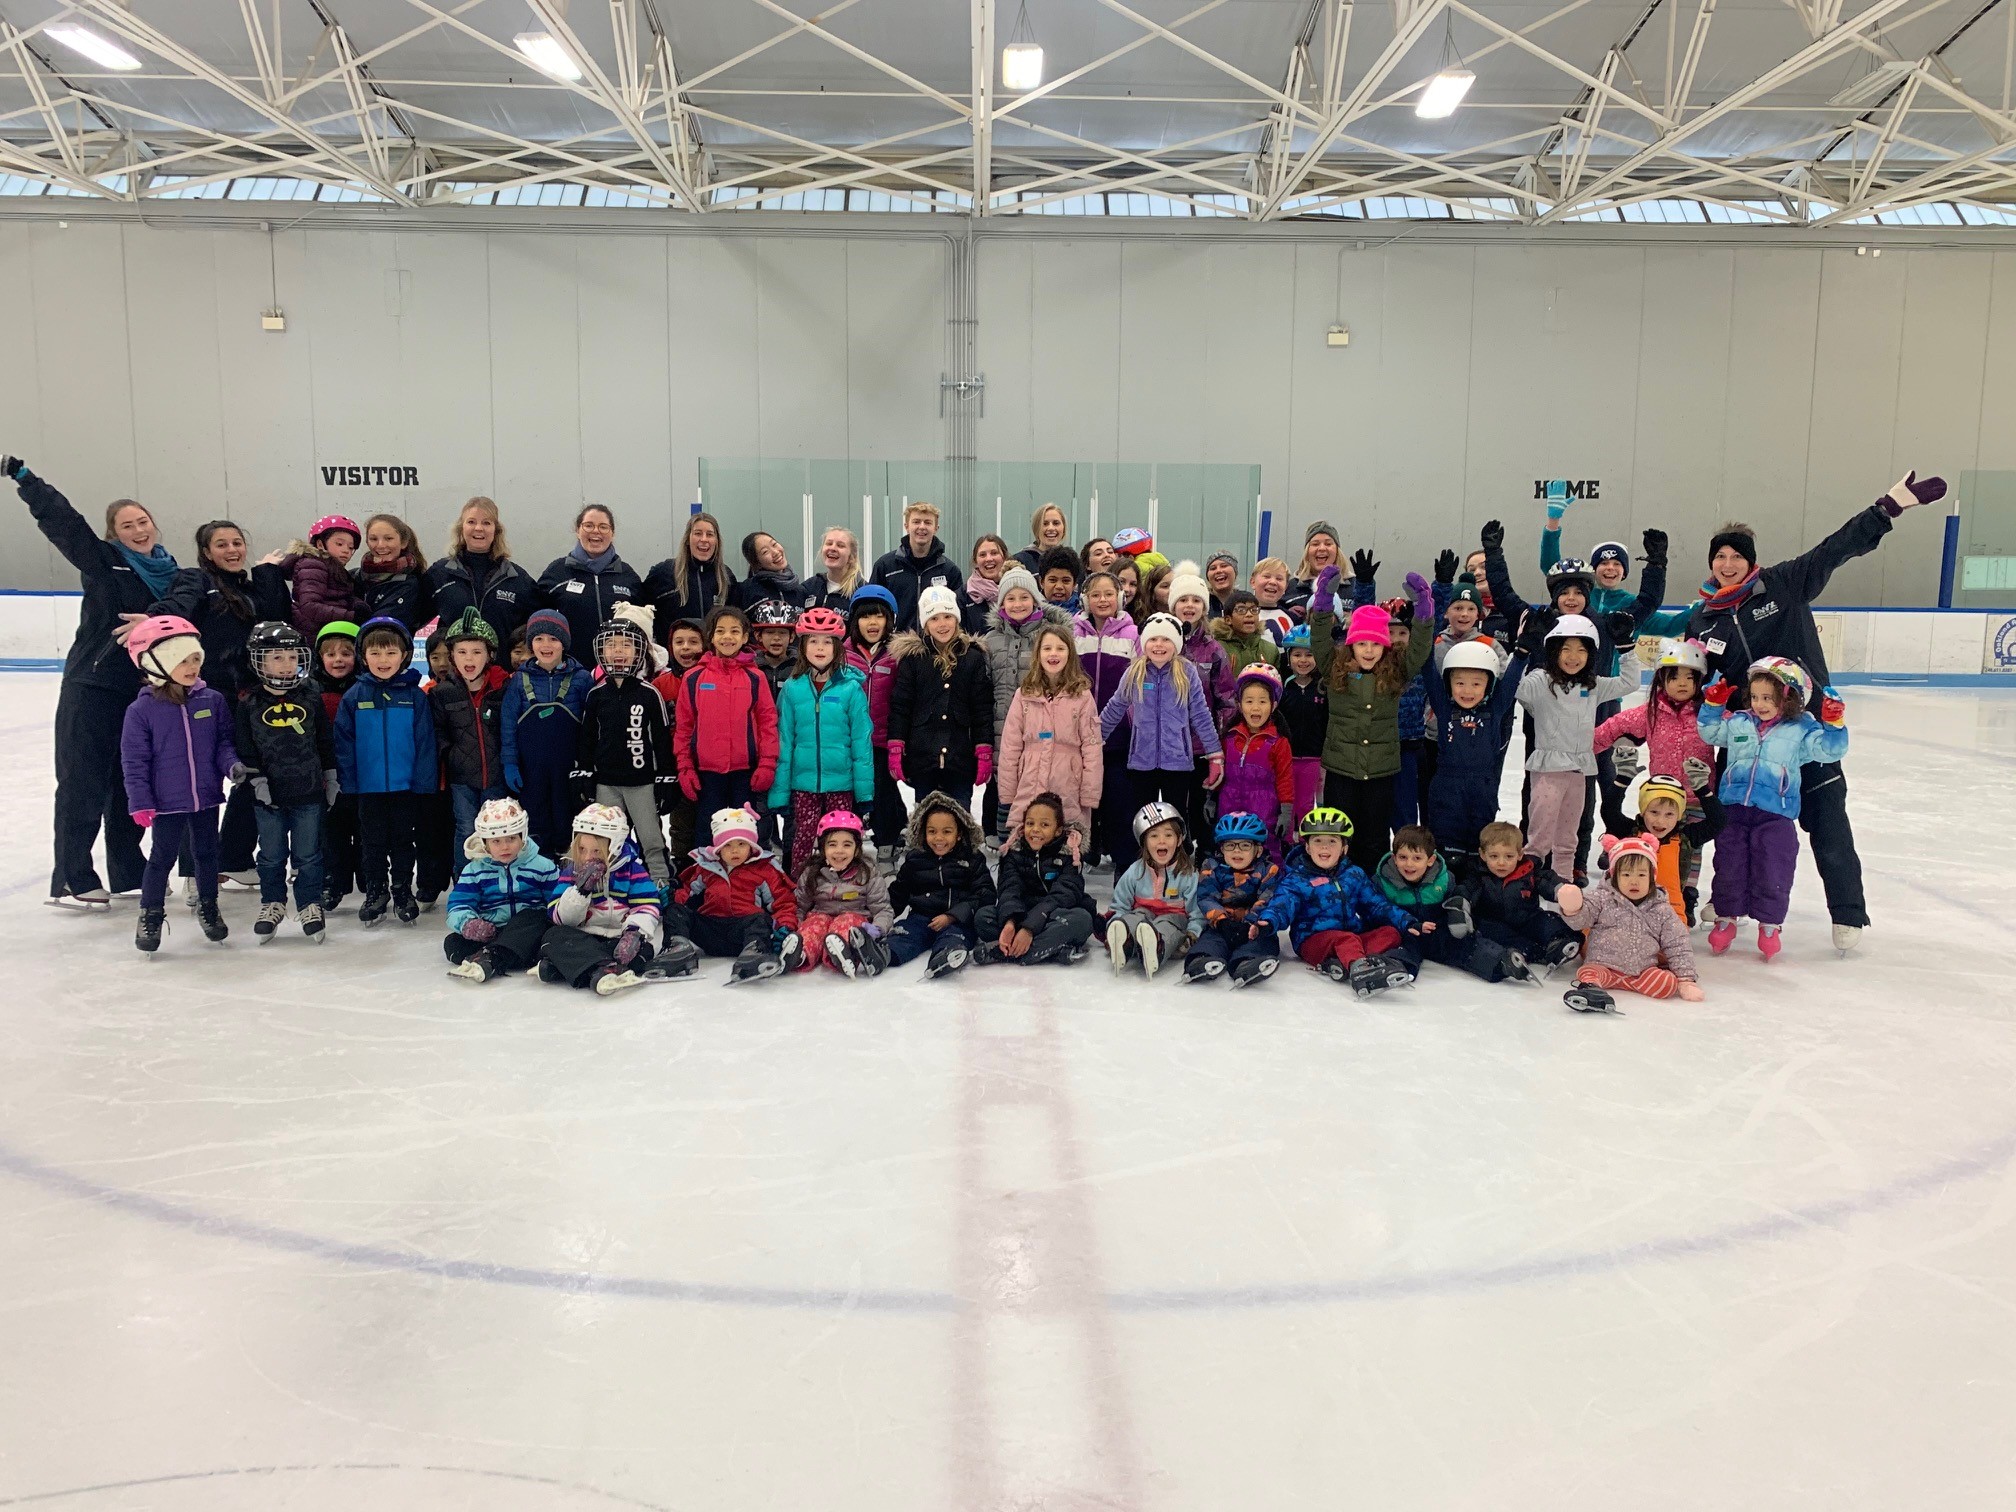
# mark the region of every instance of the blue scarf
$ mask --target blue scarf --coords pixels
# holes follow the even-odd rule
[[[607,571],[616,559],[616,549],[613,545],[602,553],[594,556],[589,555],[578,542],[568,553],[568,561],[592,572],[599,574]]]
[[[154,600],[163,598],[173,578],[180,569],[174,558],[158,540],[151,552],[145,555],[139,554],[122,542],[111,542],[123,559],[140,577]]]

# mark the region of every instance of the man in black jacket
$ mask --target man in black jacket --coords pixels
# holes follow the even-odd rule
[[[877,560],[870,581],[891,590],[898,603],[897,631],[916,629],[918,596],[926,587],[943,586],[957,597],[963,593],[963,573],[946,555],[937,535],[939,512],[935,505],[916,500],[907,506],[904,517],[905,539]]]
[[[1710,672],[1736,687],[1738,700],[1747,692],[1747,668],[1762,656],[1784,656],[1804,667],[1816,687],[1828,688],[1830,677],[1810,607],[1839,566],[1876,548],[1904,510],[1945,497],[1948,485],[1939,477],[1919,479],[1914,471],[1811,550],[1760,570],[1753,530],[1737,522],[1726,525],[1710,540],[1710,576],[1689,616],[1685,633],[1706,646]],[[1846,807],[1846,778],[1838,761],[1803,765],[1800,826],[1810,836],[1833,924],[1833,942],[1839,951],[1853,949],[1868,921],[1859,860]]]

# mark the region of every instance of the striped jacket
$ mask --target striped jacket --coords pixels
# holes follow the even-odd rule
[[[447,927],[458,932],[464,924],[477,917],[499,925],[525,909],[547,907],[555,895],[560,868],[527,836],[517,856],[510,863],[494,860],[474,836],[470,838],[477,854],[466,861],[448,896]]]
[[[573,926],[591,934],[613,938],[627,928],[637,930],[655,951],[661,941],[661,892],[648,873],[632,840],[626,838],[613,854],[607,874],[599,890],[589,895],[576,886],[571,859],[559,869],[549,915],[555,924]]]

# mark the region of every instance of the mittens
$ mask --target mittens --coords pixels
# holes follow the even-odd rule
[[[1405,576],[1404,583],[1412,600],[1413,617],[1415,623],[1432,626],[1434,619],[1434,602],[1430,584],[1419,572],[1410,572]]]
[[[903,780],[904,758],[906,743],[902,741],[891,741],[887,747],[887,770],[891,780],[900,782]]]
[[[1892,518],[1898,517],[1905,509],[1938,501],[1944,497],[1948,486],[1944,479],[1936,476],[1920,480],[1913,469],[1882,498],[1877,501]]]
[[[498,933],[498,925],[480,917],[472,917],[463,924],[458,931],[461,937],[475,943],[486,943],[494,939]]]
[[[323,787],[325,798],[325,805],[332,806],[337,800],[341,792],[337,769],[323,769]]]
[[[1214,791],[1222,784],[1224,769],[1222,756],[1211,756],[1208,762],[1207,774],[1204,785],[1206,790]]]
[[[994,748],[990,745],[979,745],[976,752],[978,760],[976,785],[983,787],[992,781],[994,774]]]
[[[644,943],[642,935],[638,930],[626,927],[618,937],[613,948],[613,958],[619,966],[627,967],[636,959]]]
[[[1566,484],[1563,480],[1553,480],[1546,484],[1546,509],[1548,528],[1558,530],[1568,508],[1570,500]]]
[[[608,864],[598,859],[590,859],[578,863],[575,868],[575,887],[585,894],[599,891],[608,877]]]
[[[1318,574],[1313,587],[1312,612],[1318,612],[1328,606],[1334,594],[1336,584],[1341,574],[1334,563],[1323,568]]]
[[[1725,708],[1733,691],[1731,685],[1718,677],[1703,690],[1703,701],[1712,707]]]
[[[1704,792],[1713,781],[1714,771],[1710,763],[1698,757],[1686,757],[1682,764],[1682,776],[1690,790],[1697,793]]]
[[[273,807],[273,802],[269,778],[263,775],[256,775],[251,778],[251,786],[257,803],[265,807]]]
[[[1445,924],[1451,937],[1457,939],[1467,938],[1474,930],[1469,900],[1459,895],[1447,898],[1443,906]]]
[[[1610,746],[1615,785],[1621,788],[1629,785],[1637,777],[1641,764],[1641,751],[1637,741],[1621,738]]]
[[[156,810],[150,808],[131,811],[131,816],[135,823],[144,829],[151,828],[156,818]]]
[[[1823,689],[1818,709],[1818,717],[1823,724],[1833,728],[1845,728],[1845,705],[1833,688],[1830,686]]]

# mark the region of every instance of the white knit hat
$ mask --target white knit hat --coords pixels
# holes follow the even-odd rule
[[[1172,575],[1169,581],[1168,601],[1172,609],[1181,599],[1196,598],[1208,605],[1210,601],[1210,592],[1206,581],[1200,576],[1191,574]]]
[[[1157,639],[1165,640],[1180,652],[1184,644],[1184,633],[1180,622],[1168,613],[1158,612],[1150,616],[1139,632],[1140,643],[1145,647],[1150,640]]]
[[[922,624],[939,614],[960,615],[960,610],[956,596],[950,588],[934,584],[923,589],[919,595],[917,607],[918,624]]]

